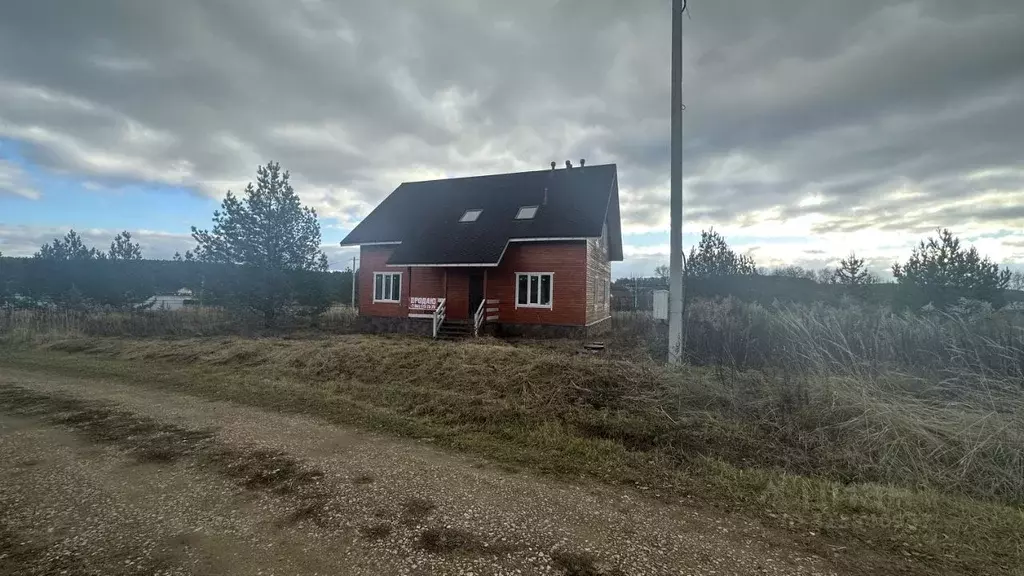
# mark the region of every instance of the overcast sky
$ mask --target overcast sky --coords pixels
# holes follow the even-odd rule
[[[668,258],[670,0],[381,1],[307,0],[91,0],[8,0],[0,18],[0,252],[28,256],[43,242],[74,227],[93,243],[106,246],[116,231],[127,228],[141,240],[147,257],[166,257],[192,246],[189,225],[207,226],[221,196],[254,178],[256,165],[275,159],[291,171],[297,192],[319,212],[331,265],[341,269],[351,253],[335,246],[347,231],[403,180],[534,169],[567,159],[618,163],[626,259],[614,274],[649,273]],[[1017,0],[824,1],[690,0],[690,17],[684,24],[685,244],[701,229],[713,226],[764,267],[788,263],[820,268],[855,250],[882,270],[938,226],[948,227],[1001,263],[1024,264],[1024,2]]]

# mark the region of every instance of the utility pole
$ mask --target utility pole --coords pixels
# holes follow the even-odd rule
[[[670,237],[670,285],[668,358],[670,363],[680,363],[682,358],[683,309],[682,230],[683,205],[682,188],[682,19],[685,6],[684,0],[672,0],[672,36],[671,107],[671,157],[670,216],[671,220]]]
[[[352,259],[351,278],[351,307],[355,310],[356,304],[356,258],[354,255]]]

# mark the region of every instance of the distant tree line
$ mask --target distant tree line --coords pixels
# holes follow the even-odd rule
[[[920,242],[906,261],[891,266],[895,282],[882,284],[877,276],[868,270],[864,259],[853,253],[842,259],[837,267],[810,270],[797,266],[787,266],[769,270],[759,268],[750,256],[735,253],[721,234],[713,230],[702,231],[700,240],[684,259],[684,280],[687,297],[730,295],[757,301],[773,300],[834,302],[844,297],[851,297],[877,304],[887,304],[900,309],[916,309],[929,305],[942,309],[956,304],[961,298],[988,302],[999,308],[1006,302],[1007,289],[1024,289],[1024,274],[1010,272],[983,256],[973,247],[964,247],[948,229],[939,229],[936,236]],[[657,285],[668,287],[669,268],[660,264],[651,279],[620,279],[617,283],[620,288]]]
[[[196,304],[230,307],[246,307],[263,313],[266,299],[284,300],[277,312],[288,305],[321,309],[333,302],[347,302],[351,294],[350,272],[294,271],[275,277],[273,283],[267,281],[267,274],[257,267],[203,262],[177,262],[165,260],[54,260],[31,258],[1,258],[0,263],[0,304],[26,308],[53,306],[83,308],[99,306],[137,311],[149,297],[158,294],[172,294],[183,288],[190,290]]]
[[[349,301],[354,271],[328,273],[328,261],[321,248],[320,226],[314,209],[303,206],[290,183],[290,174],[273,161],[257,169],[256,185],[250,183],[239,197],[230,191],[213,217],[212,229],[191,228],[196,247],[167,261],[143,260],[141,247],[126,230],[117,235],[106,252],[88,246],[74,230],[41,246],[32,259],[0,258],[0,305],[116,306],[135,309],[150,296],[188,288],[205,304],[245,307],[262,314],[268,326],[288,308],[298,308],[310,314],[325,310],[332,302]]]
[[[110,245],[109,250],[105,252],[92,247],[87,247],[79,234],[72,229],[62,238],[54,238],[53,242],[44,243],[34,257],[38,259],[57,261],[74,261],[101,260],[142,260],[142,254],[140,245],[132,240],[130,232],[124,231],[116,235]]]

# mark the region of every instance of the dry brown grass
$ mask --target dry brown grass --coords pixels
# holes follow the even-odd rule
[[[485,549],[483,542],[471,532],[461,529],[441,526],[428,528],[421,533],[418,543],[421,548],[435,554],[474,553],[479,552]]]
[[[0,334],[10,341],[30,341],[41,336],[54,337],[90,336],[185,337],[224,335],[256,336],[260,335],[305,332],[328,333],[353,333],[357,326],[357,316],[351,307],[335,306],[321,314],[313,316],[287,313],[280,315],[272,329],[268,329],[262,316],[247,310],[210,307],[189,307],[178,310],[148,310],[126,311],[101,309],[80,309],[60,308],[29,310],[0,310]]]
[[[594,555],[587,553],[562,550],[555,550],[551,555],[554,566],[560,570],[567,576],[625,576],[625,572],[616,567],[609,568],[599,567]]]
[[[312,485],[322,476],[322,472],[308,467],[297,460],[281,452],[271,451],[263,449],[241,449],[225,446],[214,446],[202,453],[202,460],[227,476],[234,478],[244,487],[251,490],[267,490],[282,494],[293,493],[304,487]]]
[[[157,310],[144,310],[132,312],[101,310],[80,310],[61,308],[33,310],[0,311],[0,332],[6,335],[8,339],[19,340],[32,339],[40,335],[91,336],[175,336],[180,337],[222,334],[257,334],[262,324],[262,319],[252,314],[206,307],[208,308],[188,308],[173,311]]]
[[[768,306],[728,298],[694,300],[687,308],[685,355],[692,364],[732,366],[741,369],[785,369],[794,372],[874,378],[895,370],[946,383],[951,391],[980,384],[982,380],[1012,379],[1019,390],[1024,374],[1024,315],[1018,310],[995,310],[983,303],[967,302],[946,312],[894,313],[887,307],[861,305],[851,301],[842,306],[787,304]],[[667,350],[666,331],[655,324],[649,313],[625,313],[613,314],[614,340],[663,360]]]

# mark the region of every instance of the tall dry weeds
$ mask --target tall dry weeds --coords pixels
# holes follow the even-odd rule
[[[190,307],[177,310],[126,310],[55,308],[26,310],[0,309],[0,336],[9,341],[30,341],[42,338],[77,336],[184,337],[223,335],[253,336],[267,333],[263,317],[248,310],[207,307]],[[357,317],[353,309],[338,306],[318,315],[282,314],[273,332],[313,329],[333,333],[349,333],[355,331]]]
[[[931,486],[950,492],[1024,503],[1024,332],[1018,312],[994,312],[986,309],[901,315],[885,309],[850,305],[840,307],[788,305],[765,306],[726,299],[695,301],[689,310],[685,353],[690,362],[711,367],[714,377],[694,380],[691,372],[666,370],[657,403],[674,422],[722,422],[758,431],[769,453],[785,453],[783,467],[809,473],[825,473],[845,481],[874,481],[906,486]],[[663,331],[646,315],[631,313],[617,316],[617,338],[639,349],[638,335],[665,347]]]

